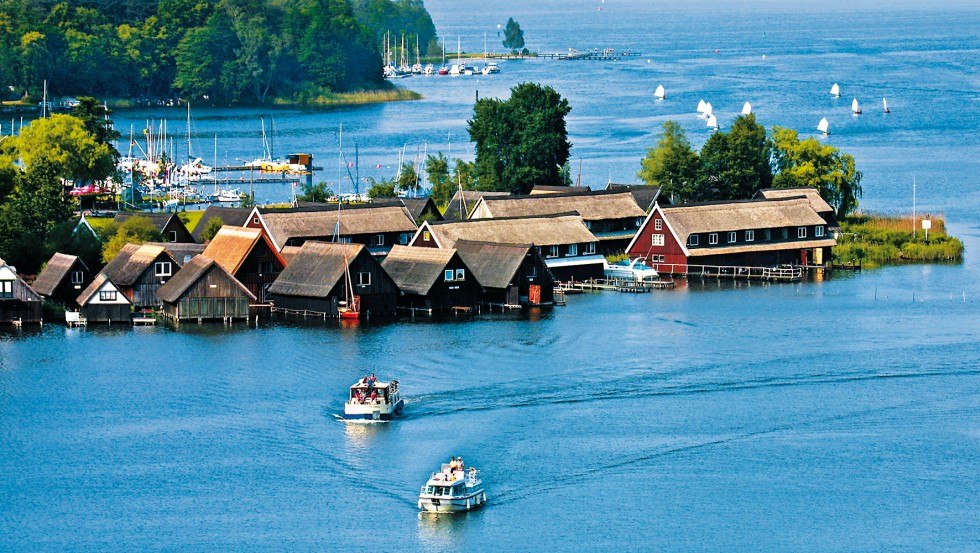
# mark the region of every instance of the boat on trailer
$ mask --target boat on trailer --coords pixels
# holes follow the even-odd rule
[[[344,416],[345,420],[380,421],[388,421],[400,415],[404,407],[404,401],[400,395],[399,385],[397,379],[386,382],[372,380],[373,375],[359,380],[351,386],[349,396],[344,408]]]
[[[479,470],[473,467],[465,468],[461,458],[456,458],[447,464],[443,464],[440,471],[433,473],[425,485],[421,487],[420,493],[417,505],[420,510],[432,513],[451,513],[464,512],[476,509],[486,504],[487,498],[482,481],[479,477]]]

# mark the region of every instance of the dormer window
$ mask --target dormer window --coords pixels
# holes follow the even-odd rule
[[[798,227],[798,238],[806,238],[807,234],[807,230],[806,227]]]
[[[699,244],[699,237],[697,234],[693,234],[689,236],[688,241],[688,246],[698,246]]]
[[[733,231],[728,233],[728,243],[735,243],[737,239],[737,233]]]
[[[709,236],[709,245],[714,245],[718,244],[718,234],[716,233],[710,233]]]

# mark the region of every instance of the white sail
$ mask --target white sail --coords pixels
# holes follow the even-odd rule
[[[745,102],[742,108],[741,113],[743,115],[748,115],[752,113],[752,107],[750,103],[749,102]]]
[[[817,126],[817,130],[818,130],[825,134],[829,134],[829,123],[826,118],[822,118]]]
[[[704,114],[706,116],[711,116],[713,112],[713,107],[710,103],[706,103]]]
[[[716,116],[712,114],[709,114],[707,119],[706,126],[710,128],[718,129],[719,127]]]
[[[707,106],[706,102],[702,99],[698,102],[697,111],[700,115],[701,114],[705,113],[705,110]]]
[[[858,101],[855,97],[852,101],[851,108],[853,113],[856,114],[862,113]]]
[[[890,113],[890,110],[888,106],[887,99],[883,97],[882,102],[883,107],[883,111],[886,113]]]
[[[838,84],[834,83],[830,90],[830,94],[836,97],[840,97],[840,88]]]
[[[663,86],[664,85],[659,85],[656,90],[654,94],[655,97],[659,99],[663,99],[666,97],[665,90]]]

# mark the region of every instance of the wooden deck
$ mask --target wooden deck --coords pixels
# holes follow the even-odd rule
[[[591,280],[559,283],[559,289],[565,294],[569,294],[582,293],[586,291],[615,291],[627,293],[645,293],[654,290],[662,290],[675,288],[676,282],[668,280],[646,281],[639,281],[616,279],[589,279]]]
[[[659,263],[652,266],[660,274],[667,275],[693,277],[744,280],[756,280],[794,282],[803,279],[804,267],[797,266],[793,267],[777,267],[727,266],[681,264],[667,264]]]

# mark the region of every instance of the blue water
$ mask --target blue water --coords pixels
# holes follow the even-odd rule
[[[392,165],[402,144],[411,152],[422,143],[465,155],[465,121],[476,93],[501,96],[516,82],[532,80],[554,85],[574,106],[568,129],[587,184],[631,180],[664,118],[678,119],[698,146],[709,135],[693,109],[701,97],[713,103],[724,126],[748,99],[765,125],[787,125],[808,133],[821,116],[832,120],[829,142],[854,154],[865,177],[865,209],[909,211],[912,177],[918,181],[918,208],[943,212],[969,249],[963,265],[895,267],[791,285],[696,282],[667,293],[578,295],[552,312],[340,328],[332,325],[266,324],[257,328],[206,326],[69,330],[56,326],[0,334],[0,550],[512,550],[980,551],[980,308],[977,75],[980,12],[975,5],[806,3],[792,9],[777,3],[631,3],[547,0],[508,8],[467,0],[427,3],[449,43],[460,33],[466,49],[482,49],[483,34],[512,13],[525,28],[530,48],[545,51],[608,46],[643,51],[644,57],[612,63],[506,62],[499,77],[405,79],[427,99],[417,102],[328,111],[277,110],[277,140],[284,150],[312,150],[320,160],[336,160],[336,126],[358,141],[363,168]],[[428,472],[454,454],[483,469],[491,503],[485,510],[454,518],[417,516],[414,497]],[[366,371],[400,379],[408,399],[405,420],[381,426],[337,423],[346,388]],[[217,132],[221,157],[257,157],[259,109],[195,110],[195,140],[204,149]],[[167,115],[173,132],[181,124],[179,109],[120,113],[123,126]],[[857,94],[866,113],[855,121],[847,108]],[[651,92],[662,81],[670,98],[658,105]],[[845,90],[837,102],[826,93],[834,80]],[[886,94],[894,112],[885,117],[876,108]]]

